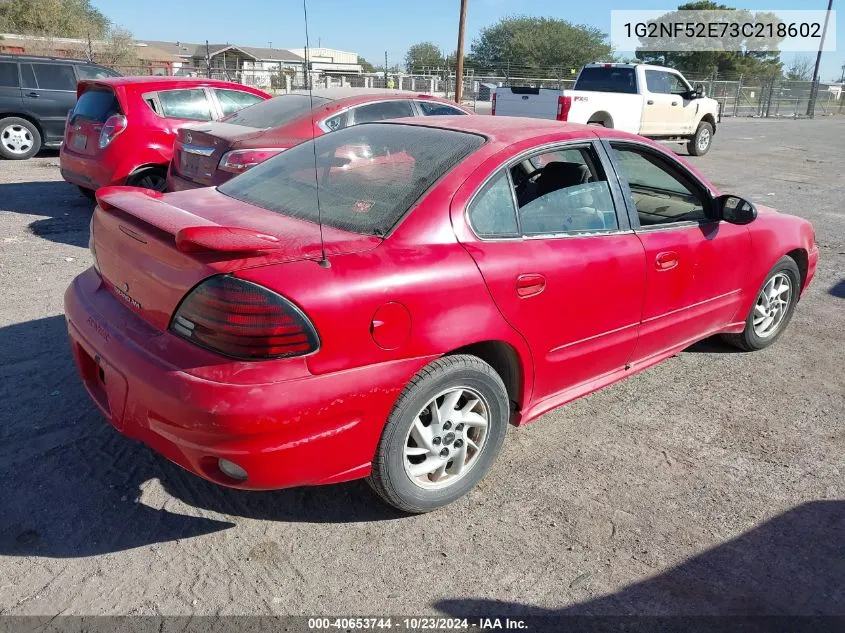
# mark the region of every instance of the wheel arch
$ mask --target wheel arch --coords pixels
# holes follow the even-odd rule
[[[158,170],[163,171],[166,177],[166,174],[168,165],[160,163],[144,163],[128,171],[124,179],[127,184],[132,179],[147,171]]]
[[[29,114],[12,111],[0,112],[0,120],[7,118],[15,118],[24,119],[36,127],[42,139],[42,145],[44,141],[44,132],[43,128],[37,119],[37,118]]]
[[[598,111],[589,116],[586,124],[597,122],[603,123],[606,128],[613,129],[614,127],[614,123],[612,115],[606,111]]]
[[[800,286],[803,290],[807,277],[809,268],[809,254],[804,248],[797,248],[786,253],[786,255],[794,260],[799,270],[800,276]]]
[[[477,357],[489,364],[501,378],[506,388],[508,397],[515,411],[521,410],[527,398],[526,393],[526,374],[518,351],[509,343],[499,340],[487,340],[474,343],[452,350],[444,355],[470,354]]]
[[[699,125],[703,122],[706,122],[710,124],[713,130],[713,134],[715,135],[717,126],[716,121],[714,115],[710,113],[705,113],[696,125],[694,130],[697,130]]]

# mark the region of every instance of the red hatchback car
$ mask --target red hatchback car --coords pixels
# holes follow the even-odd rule
[[[199,127],[193,126],[180,130],[168,173],[167,191],[176,191],[221,184],[282,151],[314,137],[362,123],[418,116],[454,116],[474,113],[448,100],[421,93],[377,89],[331,88],[313,91],[312,96],[305,92],[297,92],[279,96],[244,110],[221,121]]]
[[[200,476],[227,486],[261,490],[367,478],[384,500],[408,512],[425,512],[460,498],[487,473],[501,448],[508,423],[523,424],[564,403],[652,366],[696,341],[718,333],[746,351],[767,347],[782,334],[816,269],[818,249],[811,223],[719,192],[683,160],[652,141],[613,130],[533,119],[464,116],[368,124],[344,129],[294,147],[217,188],[166,194],[123,187],[100,189],[92,224],[91,249],[96,265],[76,278],[65,294],[65,308],[73,351],[87,391],[114,426]],[[356,158],[346,157],[348,147],[361,148]]]
[[[107,185],[132,185],[163,191],[166,183],[166,173],[178,129],[191,122],[217,120],[243,108],[269,98],[268,94],[251,87],[229,82],[206,79],[170,77],[123,77],[80,81],[77,88],[78,101],[69,114],[60,155],[61,174],[66,181],[78,185],[85,194],[93,197],[94,190]]]

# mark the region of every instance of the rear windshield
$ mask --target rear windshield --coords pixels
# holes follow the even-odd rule
[[[363,234],[384,236],[432,185],[451,168],[485,142],[477,135],[448,130],[396,124],[364,124],[328,134],[290,149],[259,165],[219,187],[221,193],[268,210],[316,223],[319,217],[324,225]],[[321,208],[318,215],[317,194]]]
[[[307,95],[294,95],[281,95],[246,108],[222,120],[227,123],[249,127],[263,129],[281,126],[311,111],[311,98]],[[313,105],[315,109],[331,100],[320,97],[313,97]]]
[[[637,90],[635,72],[633,68],[621,67],[584,67],[579,75],[574,88],[576,90],[625,93],[636,94]]]
[[[115,95],[112,91],[105,89],[94,89],[85,91],[77,102],[72,115],[71,122],[75,121],[79,118],[92,121],[105,122],[111,115],[120,113],[120,107]]]

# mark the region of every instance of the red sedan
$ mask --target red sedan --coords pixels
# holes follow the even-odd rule
[[[232,115],[219,122],[198,126],[191,126],[181,130],[176,141],[167,177],[167,191],[177,191],[221,184],[273,156],[302,142],[327,133],[363,123],[417,116],[454,116],[474,113],[445,99],[425,94],[406,91],[390,91],[381,89],[331,88],[281,95]]]
[[[161,77],[119,77],[80,81],[77,87],[78,99],[74,108],[69,112],[60,157],[61,172],[64,179],[74,184],[91,197],[96,189],[103,186],[125,184],[163,191],[177,130],[191,122],[215,120],[234,113],[243,108],[269,98],[262,90],[230,82],[199,78]]]
[[[464,116],[367,124],[325,135],[280,154],[220,187],[166,194],[121,187],[100,190],[92,224],[91,249],[96,265],[74,280],[64,298],[72,348],[87,390],[114,426],[201,477],[235,488],[266,489],[331,483],[366,477],[387,502],[412,513],[432,510],[463,496],[489,471],[502,445],[507,423],[523,424],[564,403],[647,368],[705,337],[720,333],[745,351],[770,346],[784,331],[817,266],[818,251],[811,223],[719,192],[684,161],[649,140],[612,130],[532,119]]]

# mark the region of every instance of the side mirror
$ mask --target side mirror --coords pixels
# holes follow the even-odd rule
[[[696,83],[693,90],[693,94],[694,98],[702,98],[705,96],[704,87],[702,83]]]
[[[716,201],[720,219],[733,224],[740,225],[745,225],[751,223],[757,216],[757,210],[755,205],[751,202],[737,196],[729,195],[721,195]]]

